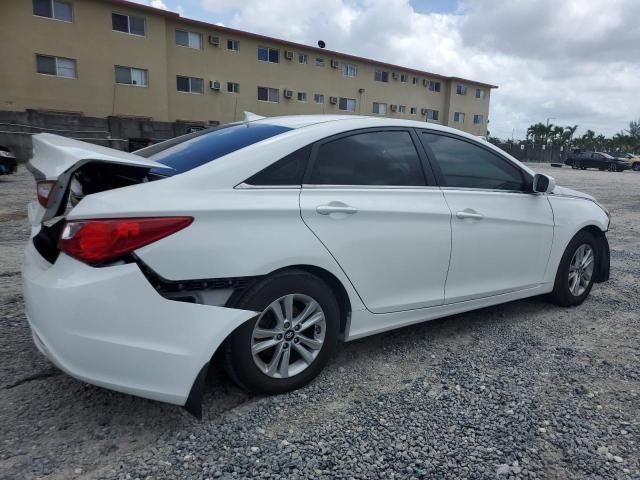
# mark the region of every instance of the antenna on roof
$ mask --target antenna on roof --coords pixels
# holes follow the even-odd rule
[[[319,40],[317,44],[318,44],[318,47],[322,49],[325,48],[326,45],[324,41],[323,40]]]

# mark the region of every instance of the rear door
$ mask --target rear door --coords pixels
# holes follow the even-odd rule
[[[478,142],[453,135],[422,131],[420,136],[433,162],[433,167],[452,214],[452,244],[451,261],[445,291],[445,303],[453,303],[531,288],[542,282],[551,248],[554,225],[552,210],[546,195],[533,193],[531,189],[531,176],[517,165]]]
[[[304,221],[334,257],[349,278],[368,309],[376,313],[393,312],[442,304],[451,246],[450,211],[445,202],[443,193],[436,186],[415,133],[411,129],[363,129],[330,138],[314,145],[310,164],[300,196],[301,215]]]

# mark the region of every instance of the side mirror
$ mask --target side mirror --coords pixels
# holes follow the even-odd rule
[[[536,173],[534,177],[533,184],[533,191],[537,193],[549,193],[553,191],[555,187],[555,182],[554,178],[543,174]]]

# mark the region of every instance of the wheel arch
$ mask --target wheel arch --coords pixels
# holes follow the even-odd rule
[[[596,240],[598,252],[598,262],[596,266],[595,283],[601,283],[609,279],[610,271],[610,253],[608,241],[605,233],[601,228],[593,224],[585,226],[575,233],[572,239],[581,232],[589,232]]]

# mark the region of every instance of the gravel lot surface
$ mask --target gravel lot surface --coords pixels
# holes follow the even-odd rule
[[[204,399],[204,420],[197,421],[178,407],[148,401],[81,383],[56,370],[33,346],[23,310],[19,271],[21,252],[29,232],[24,204],[34,197],[34,183],[25,169],[0,181],[0,478],[319,478],[594,478],[639,479],[640,471],[640,174],[633,172],[616,173],[536,166],[536,170],[554,175],[559,184],[594,194],[614,215],[609,237],[612,253],[612,279],[607,283],[595,286],[587,302],[576,308],[560,308],[546,303],[544,298],[528,299],[386,333],[340,346],[333,360],[315,382],[300,391],[273,397],[249,397],[234,386],[220,370],[214,371]]]

